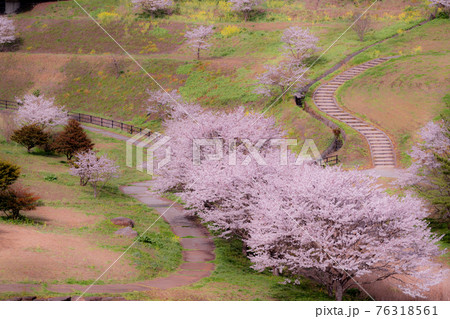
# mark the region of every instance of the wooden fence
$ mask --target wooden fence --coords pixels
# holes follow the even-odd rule
[[[330,156],[323,158],[324,159],[318,161],[318,164],[322,166],[329,166],[336,165],[340,162],[339,161],[338,155],[332,155],[334,156]]]
[[[103,127],[121,129],[119,130],[125,131],[130,134],[135,134],[140,133],[145,130],[145,129],[131,125],[111,119],[107,119],[99,117],[81,113],[72,112],[68,112],[70,118],[76,120],[81,123],[87,123]],[[18,103],[13,101],[4,100],[0,100],[0,109],[7,109],[16,110],[18,107]],[[339,163],[338,157],[336,154],[335,156],[325,157],[318,163],[323,166],[328,165],[335,165]],[[153,133],[149,131],[145,135],[149,136]]]
[[[68,112],[69,118],[74,119],[81,123],[87,123],[100,126],[102,127],[119,129],[126,132],[130,134],[135,134],[140,133],[145,130],[145,129],[128,124],[118,121],[95,116],[81,113],[72,112]],[[13,101],[4,100],[0,100],[0,109],[9,109],[14,110],[18,108],[18,103]],[[149,131],[145,135],[149,136],[153,132]]]

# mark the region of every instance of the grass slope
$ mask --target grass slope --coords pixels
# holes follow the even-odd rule
[[[80,187],[78,178],[70,175],[68,165],[63,157],[51,155],[44,155],[38,151],[28,154],[24,148],[16,144],[6,143],[3,138],[0,142],[1,157],[17,164],[22,168],[22,175],[19,182],[41,196],[42,205],[46,207],[65,208],[72,208],[87,215],[98,216],[99,221],[94,224],[70,228],[50,227],[32,219],[26,219],[26,224],[39,232],[50,232],[58,234],[67,234],[92,239],[99,247],[122,253],[131,243],[130,239],[117,240],[113,234],[118,228],[109,221],[111,218],[122,216],[132,218],[136,224],[135,228],[140,234],[160,216],[151,209],[132,198],[120,192],[119,186],[138,181],[148,180],[148,176],[125,166],[125,144],[93,133],[88,133],[95,143],[95,148],[102,153],[106,153],[120,165],[120,178],[111,181],[98,198],[94,199],[91,187]],[[162,220],[158,220],[154,226],[146,233],[147,237],[154,239],[155,245],[139,243],[129,250],[125,257],[128,262],[139,270],[139,275],[134,278],[128,278],[127,282],[163,276],[176,269],[181,262],[181,247],[177,238],[171,231],[169,225]],[[88,281],[81,281],[77,278],[73,278],[69,283],[91,283]],[[2,217],[0,223],[9,223],[14,222]],[[62,282],[57,277],[53,282]]]

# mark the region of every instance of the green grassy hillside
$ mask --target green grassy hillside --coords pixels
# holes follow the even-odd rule
[[[320,40],[320,45],[324,51],[348,28],[353,13],[370,3],[362,3],[358,9],[351,3],[343,5],[337,1],[323,1],[318,8],[316,1],[267,1],[263,6],[264,11],[245,23],[235,14],[231,12],[225,1],[178,1],[174,14],[159,18],[138,14],[124,0],[92,1],[82,1],[78,2],[165,88],[178,88],[186,99],[198,101],[206,107],[225,110],[242,105],[262,110],[272,102],[253,93],[256,76],[262,72],[264,64],[277,62],[280,58],[281,38],[282,31],[291,26],[309,27]],[[30,11],[14,16],[22,43],[18,51],[11,53],[0,53],[0,98],[12,99],[37,89],[48,95],[56,96],[57,102],[71,109],[115,118],[154,129],[159,129],[159,120],[148,121],[145,115],[146,89],[155,89],[155,85],[93,21],[72,0],[54,3],[43,3]],[[343,35],[311,69],[307,76],[312,78],[320,74],[350,53],[408,27],[423,19],[428,9],[424,3],[415,1],[383,1],[372,8],[373,30],[368,33],[364,42],[360,42],[352,29]],[[269,114],[274,114],[292,138],[313,138],[322,151],[328,146],[333,136],[326,126],[297,109],[290,96],[286,96],[282,101],[271,109]],[[193,61],[194,57],[184,43],[184,32],[199,23],[215,23],[215,33],[212,40],[213,47],[201,62]],[[312,57],[311,63],[318,57]]]

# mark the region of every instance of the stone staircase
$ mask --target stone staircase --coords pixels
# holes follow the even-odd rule
[[[325,84],[321,85],[314,93],[313,98],[314,102],[319,109],[330,116],[340,121],[345,123],[356,130],[365,137],[370,147],[373,165],[375,167],[395,167],[396,162],[394,148],[391,140],[383,131],[345,111],[339,107],[334,96],[338,87],[342,85],[347,81],[358,75],[368,69],[376,66],[395,57],[385,57],[372,60],[363,64],[354,67],[346,71],[335,77]]]

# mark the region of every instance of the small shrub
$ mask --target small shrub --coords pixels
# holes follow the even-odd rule
[[[27,148],[27,152],[30,153],[32,148],[39,146],[47,145],[50,138],[50,134],[44,131],[44,130],[40,125],[36,124],[26,125],[15,131],[11,137],[11,140]]]
[[[14,183],[19,177],[20,175],[20,167],[11,163],[1,160],[0,161],[0,190],[3,190]]]
[[[58,179],[56,175],[52,174],[47,174],[44,178],[45,181],[56,181]]]
[[[0,211],[4,213],[8,218],[14,219],[18,219],[21,217],[20,212],[34,210],[38,203],[39,197],[30,192],[29,190],[19,185],[14,185],[5,190],[0,191]]]

